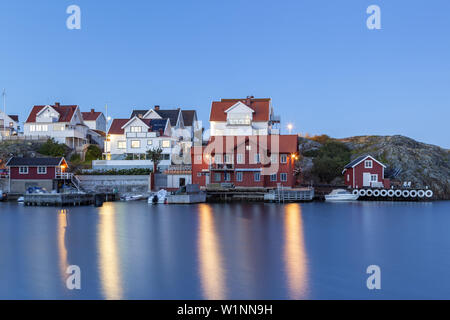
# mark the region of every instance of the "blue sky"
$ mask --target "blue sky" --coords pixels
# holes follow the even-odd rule
[[[76,0],[40,1],[4,0],[0,5],[0,88],[6,88],[8,113],[19,113],[23,121],[32,105],[50,103],[77,104],[87,111],[92,107],[102,110],[107,102],[112,117],[127,117],[133,107],[146,108],[157,104],[163,107],[197,108],[201,120],[208,121],[211,100],[244,96],[272,97],[276,113],[281,115],[284,128],[290,120],[298,132],[313,134],[325,133],[335,137],[371,134],[403,134],[424,142],[450,147],[448,124],[450,117],[450,1],[363,0],[223,1],[208,0],[188,1],[108,1]],[[73,3],[81,7],[81,30],[67,30],[66,25],[66,8]],[[380,5],[382,30],[368,30],[366,26],[366,8],[372,4]]]

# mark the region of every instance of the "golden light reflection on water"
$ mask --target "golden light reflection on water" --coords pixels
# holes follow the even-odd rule
[[[202,289],[204,298],[212,300],[221,300],[226,299],[225,276],[225,271],[223,267],[223,259],[220,251],[220,247],[216,232],[214,225],[214,216],[209,205],[201,204],[199,207],[199,230],[198,241],[199,263],[199,269]]]
[[[307,259],[304,241],[301,207],[298,203],[293,203],[285,206],[285,233],[284,256],[287,278],[289,295],[290,299],[300,299],[305,298],[308,283],[307,282]]]
[[[105,203],[99,210],[98,240],[97,238],[99,257],[99,269],[103,294],[106,299],[122,299],[123,295],[122,281],[121,280],[119,262],[119,254],[116,236],[116,218],[114,208],[111,203]]]
[[[65,286],[65,280],[67,276],[66,271],[68,266],[67,255],[67,250],[65,242],[65,238],[67,227],[67,209],[62,209],[58,210],[57,221],[58,226],[57,231],[57,240],[58,246],[59,264],[61,277],[62,278]]]

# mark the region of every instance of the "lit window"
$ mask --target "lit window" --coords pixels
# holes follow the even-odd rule
[[[236,181],[241,182],[243,181],[243,172],[236,172]]]
[[[30,132],[35,132],[36,130],[36,126],[34,125],[30,125],[29,129],[30,127]]]
[[[46,174],[47,172],[47,167],[38,167],[38,174]]]
[[[350,175],[348,173],[347,178],[347,182],[351,181],[350,180]]]
[[[153,140],[147,140],[147,145],[152,145],[153,144]]]
[[[287,173],[281,173],[280,175],[280,179],[281,181],[286,182],[287,180]]]
[[[372,168],[373,166],[373,161],[371,160],[366,160],[365,163],[365,168]]]
[[[239,164],[243,164],[244,162],[244,155],[242,154],[237,154],[237,163]]]
[[[254,175],[254,181],[259,182],[260,180],[260,173],[259,172],[255,172]]]
[[[270,180],[273,181],[277,181],[277,174],[275,174],[277,173],[273,174],[270,176]]]
[[[142,127],[138,126],[131,126],[130,131],[134,133],[138,133],[142,132]]]
[[[280,157],[280,162],[284,164],[287,163],[287,156],[286,154],[282,154]]]
[[[169,140],[163,140],[162,143],[162,147],[165,148],[170,148],[171,145]]]
[[[251,150],[251,146],[249,145],[247,145],[246,148],[247,151],[250,151]]]
[[[117,148],[120,149],[126,149],[126,141],[118,141],[117,144]]]
[[[131,143],[131,148],[140,148],[141,145],[140,140],[132,140]]]
[[[28,174],[28,167],[19,167],[19,174]]]

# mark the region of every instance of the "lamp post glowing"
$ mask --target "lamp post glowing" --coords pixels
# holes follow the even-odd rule
[[[287,126],[287,128],[289,132],[290,135],[293,128],[293,124],[291,123],[290,122]]]

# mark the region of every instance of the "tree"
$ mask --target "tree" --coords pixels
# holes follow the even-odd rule
[[[154,174],[157,170],[158,165],[162,159],[163,158],[162,153],[163,150],[159,147],[158,148],[152,149],[147,150],[146,155],[147,153],[147,158],[153,162],[153,172]]]
[[[337,141],[330,141],[326,143],[319,149],[317,157],[314,158],[313,163],[314,164],[313,173],[322,181],[329,183],[337,177],[341,176],[342,171],[344,167],[350,160],[351,152],[347,146]]]
[[[49,138],[44,144],[42,144],[38,151],[40,154],[49,156],[58,157],[62,157],[66,155],[67,151],[67,147],[63,144],[56,142],[53,138]]]
[[[92,162],[90,161],[101,159],[102,155],[102,151],[98,146],[94,145],[89,145],[86,151],[85,160],[85,162]]]

